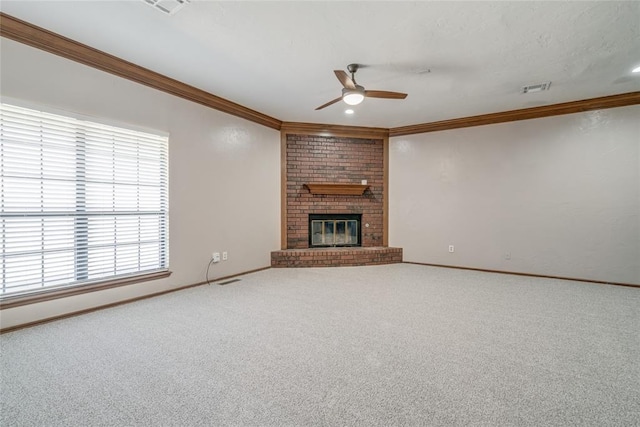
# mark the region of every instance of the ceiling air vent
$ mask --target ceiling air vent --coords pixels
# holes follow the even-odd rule
[[[549,82],[546,82],[538,84],[525,86],[522,89],[522,93],[526,94],[527,93],[531,93],[544,91],[549,89],[551,84],[550,80]]]
[[[145,3],[162,12],[166,14],[172,15],[181,9],[192,0],[141,0]]]

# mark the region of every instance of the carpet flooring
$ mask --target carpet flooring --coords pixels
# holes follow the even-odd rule
[[[206,285],[14,332],[0,336],[0,425],[5,426],[518,426],[637,426],[640,422],[640,289],[403,264],[381,266],[301,269],[271,269],[243,276],[240,281],[224,285]]]

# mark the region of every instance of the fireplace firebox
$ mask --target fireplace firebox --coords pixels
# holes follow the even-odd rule
[[[346,247],[361,246],[361,214],[309,214],[309,247]]]

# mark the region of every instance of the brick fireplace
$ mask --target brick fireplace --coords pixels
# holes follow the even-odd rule
[[[381,134],[358,136],[330,135],[282,130],[283,189],[282,200],[283,220],[282,250],[272,252],[272,267],[302,266],[364,265],[402,262],[402,249],[387,247],[387,225],[386,221],[387,199],[386,191],[388,136]],[[327,236],[333,237],[330,227],[334,227],[337,233],[343,227],[353,234],[353,223],[348,219],[358,217],[358,244],[333,244],[318,234],[325,226]],[[312,218],[318,217],[337,218],[338,224],[332,225],[328,222],[321,224],[315,223],[317,237],[324,247],[312,247]]]

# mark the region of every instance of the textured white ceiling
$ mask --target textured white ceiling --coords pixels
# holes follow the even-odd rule
[[[326,1],[236,1],[230,2],[194,0],[174,16],[165,15],[139,1],[1,1],[0,8],[3,12],[284,121],[291,121],[385,127],[394,127],[596,97],[640,90],[640,74],[631,75],[631,68],[640,65],[640,2],[566,2],[536,2]],[[408,92],[407,100],[366,99],[351,117],[344,114],[346,105],[341,102],[316,112],[314,108],[340,95],[341,86],[331,70],[344,68],[354,62],[366,65],[356,76],[359,83],[369,89]],[[524,95],[520,91],[522,86],[552,80],[551,91]]]

